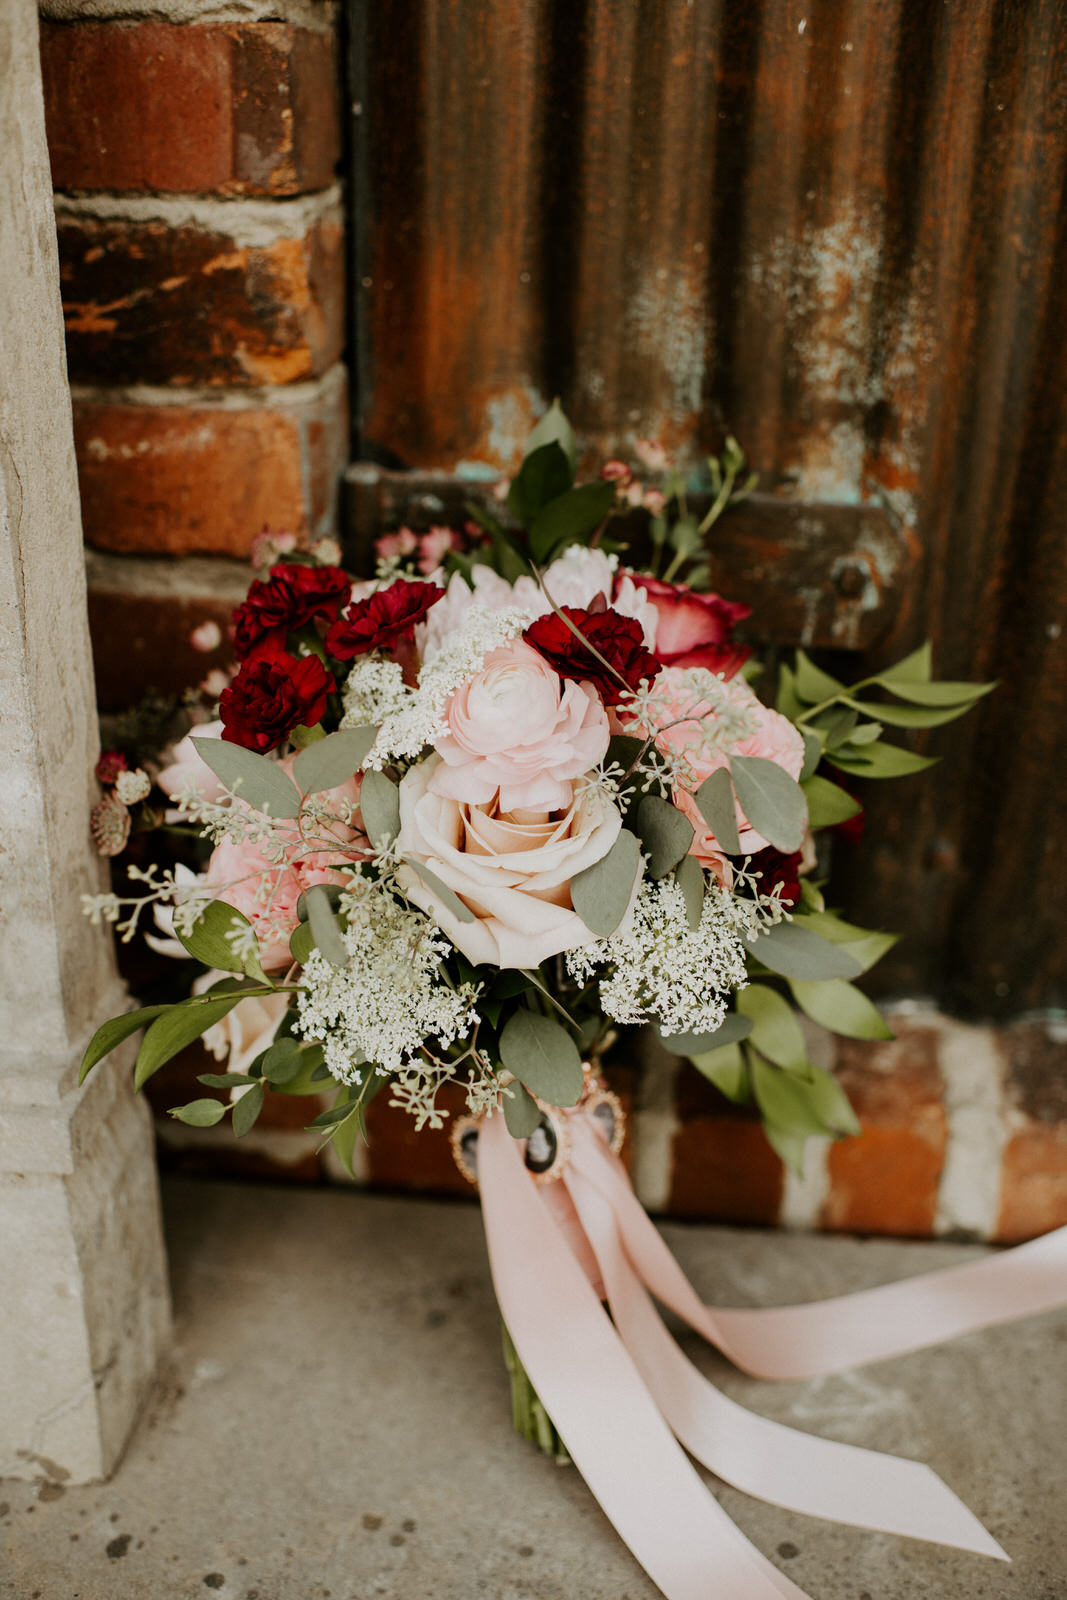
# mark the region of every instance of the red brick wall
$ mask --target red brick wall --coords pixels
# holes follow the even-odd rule
[[[339,479],[348,454],[344,344],[344,219],[339,181],[341,65],[336,7],[326,0],[248,6],[248,20],[213,20],[214,4],[172,0],[123,9],[119,0],[50,0],[42,9],[42,68],[56,203],[63,297],[90,580],[90,609],[102,709],[121,709],[149,688],[179,689],[206,666],[186,645],[190,628],[206,617],[222,620],[248,578],[242,562],[264,524],[314,538],[335,530]]]

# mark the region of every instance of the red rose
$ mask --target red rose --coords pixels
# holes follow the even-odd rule
[[[351,594],[352,581],[341,568],[279,563],[272,568],[269,581],[254,581],[245,600],[234,613],[234,645],[239,660],[245,658],[254,650],[273,647],[284,648],[287,633],[302,628],[316,618],[334,620]]]
[[[627,572],[634,585],[644,590],[657,612],[656,653],[664,666],[703,667],[729,678],[735,675],[751,653],[747,646],[731,643],[730,636],[736,624],[751,614],[751,608],[743,604],[726,601],[716,594],[696,592],[683,584],[675,584],[650,576]]]
[[[219,700],[225,739],[260,753],[276,748],[298,725],[315,726],[325,713],[328,695],[334,690],[334,680],[317,655],[295,657],[275,647],[263,650],[244,662],[233,680]]]
[[[351,605],[343,617],[333,624],[326,635],[326,649],[339,660],[348,660],[373,650],[395,648],[402,639],[412,639],[415,626],[445,593],[437,584],[400,579],[366,598]]]
[[[561,678],[590,682],[607,705],[616,705],[625,686],[634,691],[642,679],[653,680],[661,669],[661,662],[644,646],[644,635],[640,623],[609,608],[597,610],[562,606],[560,615],[552,611],[537,619],[524,633],[523,638],[547,660]],[[566,617],[590,644],[584,645],[562,618]]]
[[[767,847],[752,858],[751,871],[760,873],[758,888],[761,895],[770,895],[777,884],[781,886],[779,897],[783,907],[792,908],[800,904],[801,894],[800,882],[801,852],[785,854],[772,847]]]

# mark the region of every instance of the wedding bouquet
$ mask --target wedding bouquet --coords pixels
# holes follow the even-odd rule
[[[821,838],[860,816],[855,781],[916,773],[930,762],[887,739],[887,730],[933,727],[960,715],[992,686],[934,681],[929,647],[850,688],[798,653],[762,698],[766,674],[733,634],[749,610],[710,591],[704,539],[720,514],[753,486],[735,443],[709,464],[710,508],[701,520],[690,511],[688,483],[655,445],[639,445],[640,469],[612,461],[597,480],[576,485],[576,438],[557,404],[539,423],[505,499],[473,507],[465,530],[397,531],[380,539],[377,577],[357,581],[338,564],[290,549],[251,589],[232,620],[238,670],[218,696],[217,719],[193,728],[156,774],[172,825],[197,829],[212,847],[201,869],[131,866],[131,893],[89,896],[85,909],[131,938],[150,907],[155,944],[203,964],[190,996],[109,1020],[89,1043],[82,1074],[141,1027],[136,1087],[200,1035],[228,1066],[199,1080],[214,1093],[172,1110],[180,1121],[249,1131],[270,1093],[334,1096],[312,1123],[348,1168],[370,1098],[384,1087],[421,1129],[442,1127],[441,1086],[461,1084],[468,1111],[452,1131],[457,1162],[481,1186],[521,1430],[558,1451],[560,1436],[655,1579],[676,1595],[613,1501],[595,1421],[572,1416],[556,1382],[568,1335],[552,1357],[512,1279],[508,1251],[567,1292],[592,1341],[618,1335],[651,1391],[657,1389],[632,1286],[640,1280],[678,1310],[680,1294],[617,1162],[623,1116],[600,1071],[621,1030],[648,1027],[737,1102],[754,1102],[774,1149],[799,1167],[806,1138],[860,1132],[835,1077],[809,1060],[797,1012],[852,1038],[889,1037],[880,1014],[854,983],[894,941],[844,920],[826,901]],[[109,756],[93,830],[105,851],[120,849],[134,820],[159,820],[147,773]],[[649,561],[638,568],[612,534],[615,513],[638,506],[649,512]],[[748,1488],[754,1476],[697,1440],[658,1393],[656,1402],[690,1450]],[[884,1485],[875,1480],[864,1508],[868,1526],[903,1526]],[[752,1370],[781,1372],[781,1362],[749,1358],[721,1315],[709,1334]],[[811,1486],[768,1488],[752,1491],[830,1516]],[[959,1542],[993,1544],[947,1491]],[[681,1313],[707,1332],[690,1300]]]

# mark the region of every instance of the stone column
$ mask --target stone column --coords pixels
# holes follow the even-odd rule
[[[87,829],[97,737],[87,626],[83,553],[60,303],[57,250],[45,136],[35,0],[6,0],[0,9],[0,519],[0,1473],[27,1476],[58,1466],[78,1482],[106,1475],[116,1462],[147,1391],[170,1320],[149,1118],[128,1085],[128,1058],[99,1067],[81,1091],[75,1085],[81,1052],[95,1025],[125,1005],[106,930],[88,925],[78,897],[104,887]]]

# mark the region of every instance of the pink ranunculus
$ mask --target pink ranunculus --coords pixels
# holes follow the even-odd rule
[[[451,942],[472,962],[527,969],[554,955],[589,943],[595,936],[573,909],[570,896],[571,878],[606,855],[618,836],[622,822],[616,806],[597,790],[571,791],[555,816],[547,808],[504,811],[493,805],[470,805],[436,792],[434,780],[444,767],[440,757],[433,756],[407,773],[400,783],[401,830],[396,844],[400,853],[425,863],[475,913],[473,922],[459,921],[409,867],[400,871],[407,897],[433,915]]]
[[[674,790],[674,801],[694,825],[695,837],[689,851],[718,875],[723,864],[723,852],[697,806],[694,793],[712,772],[726,765],[731,756],[754,756],[773,762],[798,780],[805,756],[803,736],[788,719],[763,704],[743,680],[736,678],[723,683],[704,670],[669,667],[661,672],[655,683],[655,721],[664,731],[657,736],[656,745],[684,755],[692,770],[691,782]],[[725,713],[741,713],[751,729],[724,749],[712,742],[699,718],[714,718],[718,695],[725,691],[727,698]],[[752,827],[738,803],[736,809],[741,853],[753,854],[767,847],[768,841]],[[706,680],[706,699],[699,694],[702,679]]]
[[[221,720],[195,727],[171,749],[169,760],[156,776],[157,785],[172,799],[191,786],[207,801],[214,802],[221,798],[223,791],[221,782],[200,756],[193,743],[194,739],[221,739],[223,728]]]
[[[751,607],[727,601],[716,594],[694,591],[684,584],[677,584],[643,574],[628,574],[634,586],[642,590],[657,614],[657,627],[653,649],[666,666],[703,667],[732,677],[750,653],[746,647],[731,644],[731,634],[737,623],[750,615]]]
[[[476,806],[499,801],[501,809],[562,809],[571,803],[571,780],[589,771],[605,754],[610,736],[607,716],[600,698],[587,683],[563,681],[537,651],[517,638],[489,653],[479,671],[451,696],[444,711],[448,729],[434,744],[442,760],[434,771],[433,786],[437,794]]]

